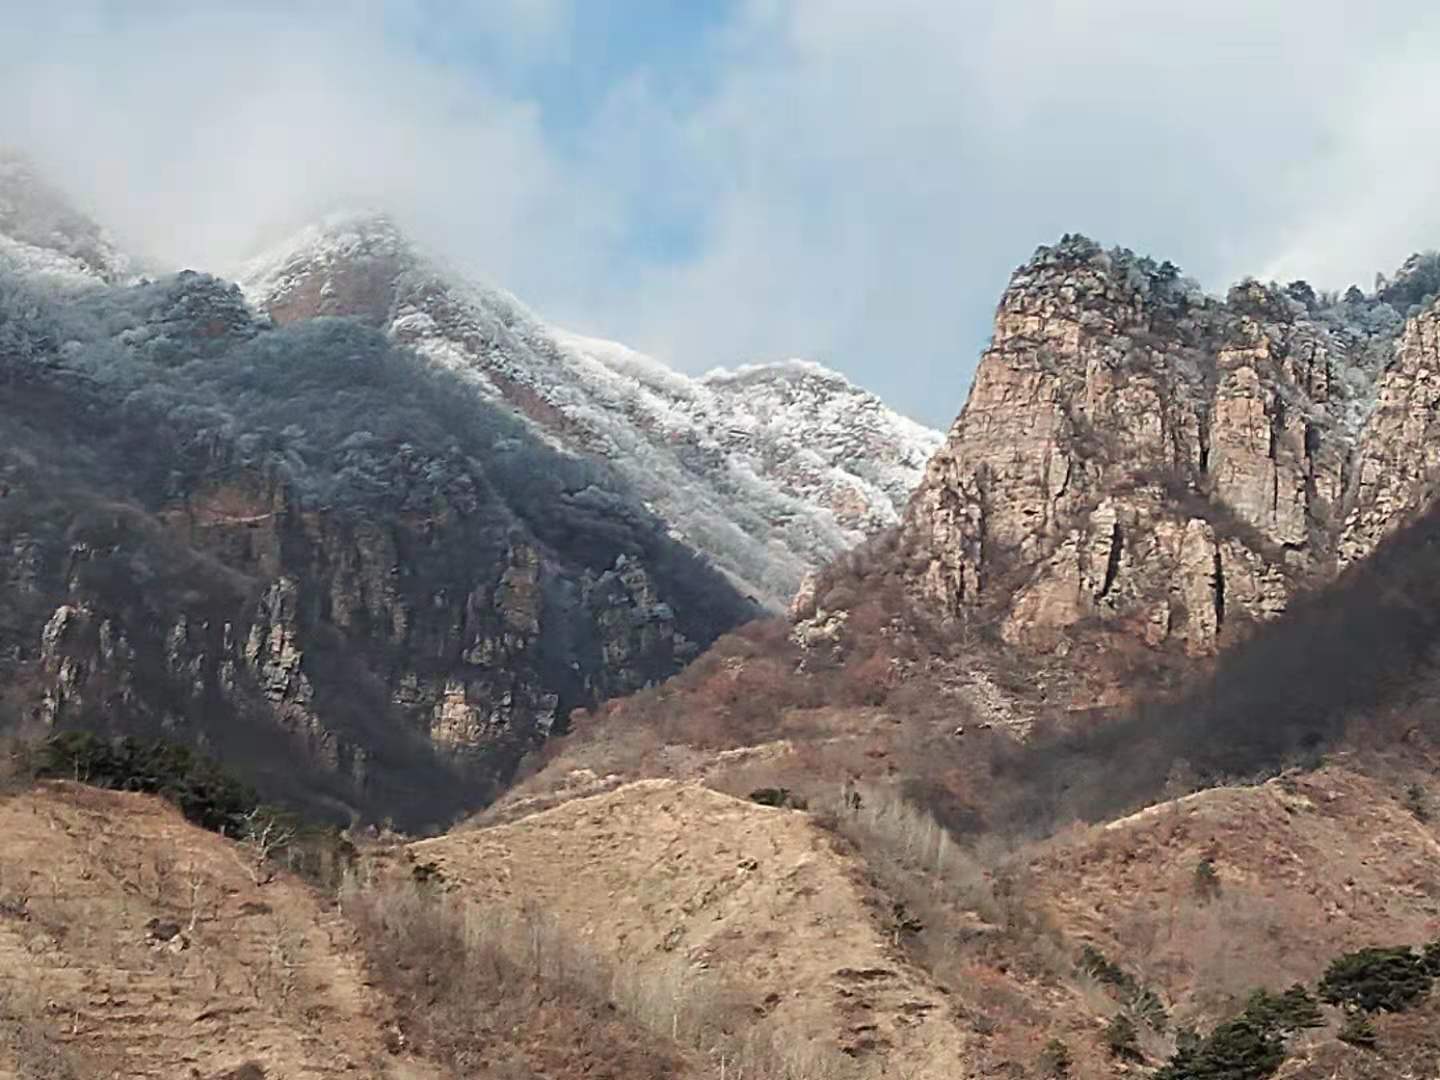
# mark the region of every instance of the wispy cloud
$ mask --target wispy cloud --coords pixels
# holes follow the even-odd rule
[[[796,354],[824,359],[923,418],[943,424],[959,405],[1005,276],[1037,244],[1072,229],[1172,258],[1214,288],[1243,273],[1304,276],[1322,285],[1364,284],[1416,248],[1440,245],[1440,207],[1430,190],[1440,154],[1440,12],[1423,0],[1385,0],[1365,10],[1347,0],[1219,0],[1179,6],[1136,0],[890,0],[735,0],[688,37],[677,23],[658,33],[653,0],[613,0],[608,31],[649,41],[651,52],[612,69],[594,41],[595,13],[568,0],[373,0],[367,3],[69,4],[52,14],[0,0],[6,33],[0,135],[30,148],[131,244],[169,262],[226,267],[255,243],[338,202],[388,204],[452,259],[510,288],[553,319],[650,349],[688,369]],[[586,99],[560,133],[552,110],[570,92]],[[677,88],[675,54],[697,73]]]

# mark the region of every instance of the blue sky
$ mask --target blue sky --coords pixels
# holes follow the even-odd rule
[[[129,245],[159,263],[233,271],[254,249],[335,205],[386,206],[422,241],[473,276],[508,288],[550,321],[647,350],[685,371],[800,355],[832,364],[908,413],[943,427],[959,409],[1006,277],[1038,245],[1074,230],[1173,260],[1214,290],[1244,274],[1306,278],[1323,287],[1366,283],[1416,249],[1440,246],[1440,111],[1440,7],[1427,0],[1202,0],[1179,6],[1144,0],[330,0],[72,0],[62,5],[0,0],[5,52],[0,82],[0,140],[28,149]]]
[[[616,0],[612,2],[538,5],[530,46],[516,48],[514,34],[497,33],[478,7],[449,0],[426,0],[388,13],[388,22],[398,37],[409,39],[420,56],[483,76],[500,70],[514,95],[537,102],[545,129],[559,146],[573,145],[597,116],[611,87],[641,73],[668,95],[700,95],[716,71],[710,56],[737,11],[732,0]]]

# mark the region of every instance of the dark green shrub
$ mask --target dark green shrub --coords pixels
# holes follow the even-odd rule
[[[1113,963],[1090,943],[1083,945],[1076,963],[1077,970],[1109,986],[1116,988],[1127,989],[1132,985],[1133,981],[1129,975]]]
[[[787,788],[780,787],[776,788],[760,788],[751,792],[749,796],[750,800],[758,804],[778,808],[786,808],[804,810],[808,808],[808,801]]]
[[[1197,1028],[1192,1025],[1177,1027],[1175,1038],[1177,1053],[1185,1053],[1193,1051],[1199,1047],[1202,1042],[1202,1037]]]
[[[1349,1015],[1336,1036],[1342,1041],[1364,1049],[1373,1049],[1377,1044],[1378,1038],[1372,1023],[1364,1013],[1355,1012]]]
[[[1256,989],[1248,999],[1242,1016],[1267,1031],[1277,1034],[1290,1034],[1304,1029],[1324,1026],[1325,1022],[1315,998],[1300,984],[1296,984],[1279,995],[1264,989]]]
[[[112,742],[87,731],[59,733],[44,740],[34,752],[34,769],[37,777],[73,780],[102,788],[157,794],[175,804],[189,820],[206,829],[233,836],[243,835],[248,817],[258,808],[258,800],[252,790],[223,772],[218,765],[182,745],[159,740],[144,742],[128,737]]]
[[[1422,964],[1426,972],[1433,977],[1440,977],[1440,938],[1424,946],[1422,952]]]
[[[1217,1026],[1207,1037],[1180,1048],[1167,1064],[1155,1074],[1154,1080],[1259,1080],[1274,1073],[1285,1059],[1284,1042],[1276,1033],[1253,1020],[1243,1016]]]
[[[1108,960],[1098,949],[1088,943],[1082,947],[1076,966],[1078,971],[1095,979],[1111,989],[1128,1013],[1138,1017],[1156,1031],[1163,1031],[1168,1023],[1168,1017],[1163,1003],[1153,991],[1117,965]]]
[[[1124,1002],[1126,1009],[1131,1013],[1141,1019],[1156,1032],[1163,1032],[1168,1025],[1168,1014],[1162,1001],[1148,986],[1136,984]]]
[[[1115,1016],[1106,1027],[1104,1034],[1105,1045],[1110,1055],[1116,1059],[1139,1062],[1144,1060],[1137,1043],[1137,1030],[1133,1021],[1124,1012]]]
[[[1370,1012],[1381,1011],[1402,1012],[1428,993],[1434,978],[1425,961],[1408,947],[1369,948],[1342,955],[1332,962],[1319,986],[1320,996],[1325,1002]]]
[[[1280,995],[1260,988],[1252,993],[1239,1017],[1218,1026],[1203,1039],[1191,1030],[1177,1037],[1177,1050],[1169,1062],[1156,1075],[1156,1080],[1259,1080],[1272,1074],[1285,1059],[1285,1036],[1302,1029],[1322,1026],[1324,1022],[1317,1003],[1302,985],[1296,984]]]

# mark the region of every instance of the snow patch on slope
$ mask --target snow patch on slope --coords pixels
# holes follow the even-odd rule
[[[102,277],[79,260],[56,251],[24,243],[0,233],[0,269],[28,278],[37,279],[51,286],[67,290],[91,287],[106,284]]]
[[[0,148],[0,266],[12,272],[42,280],[57,288],[78,288],[125,281],[132,274],[128,259],[119,252],[106,232],[69,204],[62,194],[41,179],[27,160]]]
[[[289,317],[340,313],[365,318],[436,364],[461,374],[480,394],[505,401],[557,446],[606,461],[677,536],[701,551],[756,597],[777,607],[787,602],[807,572],[884,527],[893,526],[942,435],[889,410],[879,399],[816,363],[801,361],[754,365],[691,378],[627,346],[550,327],[505,291],[473,284],[415,252],[387,217],[366,214],[326,220],[251,265],[241,283],[257,307]]]

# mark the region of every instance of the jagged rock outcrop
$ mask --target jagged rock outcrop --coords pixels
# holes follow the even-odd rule
[[[940,435],[895,413],[833,371],[802,361],[752,366],[693,379],[620,345],[550,328],[507,294],[467,284],[417,252],[384,216],[338,218],[306,231],[252,266],[243,283],[256,304],[278,323],[335,315],[359,319],[463,378],[475,393],[510,409],[557,446],[610,463],[677,536],[705,553],[747,592],[778,610],[790,599],[807,572],[881,529],[894,525]]]
[[[1376,404],[1362,434],[1352,467],[1352,483],[1340,538],[1339,556],[1343,565],[1365,557],[1400,522],[1410,518],[1433,501],[1440,478],[1440,308],[1433,306],[1409,320],[1397,346],[1394,362],[1381,379]]]
[[[1302,582],[1324,578],[1366,551],[1428,500],[1435,462],[1429,439],[1438,392],[1435,309],[1405,320],[1390,301],[1425,299],[1413,288],[1321,299],[1301,281],[1283,288],[1246,281],[1221,301],[1208,298],[1170,266],[1069,236],[1018,270],[999,306],[993,340],[982,359],[971,395],[909,507],[902,530],[903,547],[916,593],[948,615],[994,622],[1010,643],[1043,650],[1063,643],[1070,629],[1094,623],[1198,655],[1215,650],[1233,626],[1274,616]],[[1420,260],[1409,275],[1425,279],[1430,263]]]

